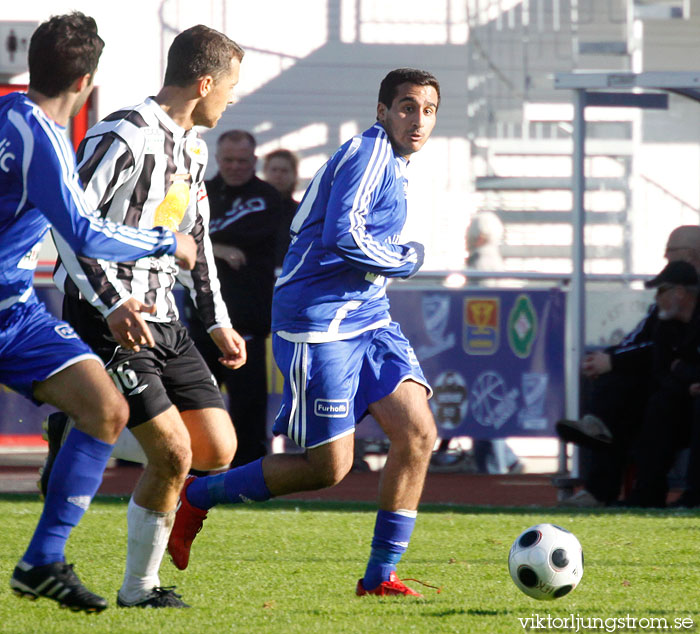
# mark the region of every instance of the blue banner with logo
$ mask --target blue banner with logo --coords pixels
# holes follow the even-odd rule
[[[483,438],[518,436],[555,436],[554,423],[565,414],[565,295],[560,289],[487,289],[403,290],[394,286],[389,293],[392,316],[409,340],[434,392],[430,403],[441,437],[464,436]],[[359,429],[361,434],[372,435],[371,429],[376,423],[372,422],[367,430]]]
[[[554,422],[563,416],[565,404],[564,362],[565,296],[559,289],[402,290],[397,284],[390,287],[391,314],[411,343],[434,393],[430,403],[442,437],[463,436],[482,438],[517,436],[554,436]],[[41,421],[52,408],[45,406],[39,408],[4,386],[0,386],[0,434],[20,435],[41,433]],[[269,429],[279,407],[282,380],[270,356]],[[62,296],[54,287],[39,287],[36,291],[52,313],[60,316]],[[358,436],[368,437],[384,436],[371,418],[358,426]]]

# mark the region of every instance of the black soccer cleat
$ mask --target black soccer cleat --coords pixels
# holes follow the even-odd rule
[[[154,587],[148,597],[134,603],[128,603],[124,601],[117,594],[117,607],[159,608],[189,608],[190,606],[181,600],[181,595],[174,592],[175,586],[167,587]]]
[[[42,497],[45,498],[48,486],[49,477],[56,457],[68,434],[73,426],[72,422],[66,414],[62,412],[56,412],[51,414],[43,421],[42,426],[44,430],[43,438],[48,441],[48,453],[44,465],[39,469],[40,477],[38,484]]]
[[[33,566],[21,560],[15,568],[10,581],[10,586],[18,597],[26,597],[32,600],[43,597],[56,601],[61,606],[76,612],[98,613],[106,609],[108,605],[105,599],[89,591],[79,579],[73,569],[73,564],[67,564],[63,562],[57,562],[41,566]]]

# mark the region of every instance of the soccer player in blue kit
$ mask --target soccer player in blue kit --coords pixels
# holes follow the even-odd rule
[[[20,596],[49,598],[74,611],[98,612],[107,608],[107,601],[86,589],[69,564],[65,563],[65,545],[72,528],[80,521],[98,488],[114,442],[128,419],[128,407],[98,358],[68,324],[51,317],[33,290],[33,274],[41,244],[51,226],[78,253],[109,260],[126,261],[172,253],[184,268],[193,268],[197,249],[191,237],[164,229],[139,230],[104,220],[86,203],[75,168],[75,155],[64,133],[68,120],[78,112],[92,91],[93,77],[104,45],[93,19],[77,12],[54,17],[40,25],[32,36],[29,48],[30,85],[27,94],[15,92],[0,99],[0,382],[37,403],[49,403],[66,412],[77,422],[55,459],[42,514],[30,544],[11,575],[10,586]]]
[[[416,272],[423,263],[423,246],[417,243],[400,244],[399,236],[406,219],[406,169],[410,155],[422,148],[434,128],[440,99],[439,84],[433,75],[413,68],[390,71],[380,85],[376,124],[344,144],[314,176],[291,225],[292,240],[273,298],[273,352],[285,379],[282,406],[276,418],[274,432],[286,434],[306,450],[300,454],[274,454],[222,474],[187,480],[181,495],[181,503],[169,541],[169,551],[177,568],[187,568],[192,541],[201,528],[208,509],[217,504],[258,501],[295,492],[333,486],[343,479],[352,467],[355,426],[369,411],[392,441],[379,488],[379,505],[369,561],[364,577],[357,582],[356,594],[421,596],[398,579],[395,569],[410,539],[436,433],[435,425],[428,403],[430,389],[407,339],[390,316],[386,292],[387,277],[408,278]]]

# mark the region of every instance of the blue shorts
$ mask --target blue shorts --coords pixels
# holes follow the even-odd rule
[[[25,303],[18,303],[0,312],[0,382],[38,404],[33,395],[34,383],[43,381],[67,367],[88,358],[93,358],[101,363],[99,359],[68,324],[57,319],[48,312],[42,303],[35,299]]]
[[[430,394],[431,390],[410,345],[397,323],[393,322],[387,326],[365,332],[351,339],[321,343],[291,342],[273,334],[273,351],[275,359],[285,379],[280,410],[277,414],[273,429],[274,433],[287,435],[301,447],[313,448],[354,432],[355,426],[368,412],[369,405],[393,393],[402,381],[412,379],[424,385]]]

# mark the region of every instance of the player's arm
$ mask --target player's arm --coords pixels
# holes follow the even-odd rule
[[[323,237],[324,247],[334,252],[350,264],[362,270],[388,277],[406,278],[416,273],[423,262],[423,246],[418,243],[396,244],[388,237],[378,237],[373,234],[370,215],[373,206],[382,195],[381,186],[390,155],[386,154],[383,160],[373,160],[373,155],[358,151],[345,161],[335,173],[331,189],[326,217],[324,222]]]
[[[190,234],[194,240],[197,252],[195,264],[191,271],[180,271],[178,279],[188,290],[202,322],[209,333],[212,329],[224,327],[230,328],[231,324],[227,309],[222,297],[212,245],[209,234],[209,221],[210,213],[206,189],[202,183],[199,187],[195,201],[189,203],[197,205],[194,214],[195,222]]]
[[[72,151],[65,140],[58,137],[52,129],[43,127],[36,121],[33,129],[24,118],[18,117],[12,122],[19,127],[22,137],[33,139],[32,147],[24,146],[24,164],[21,169],[28,200],[42,211],[57,232],[73,251],[92,257],[100,257],[106,260],[120,261],[131,260],[152,255],[175,254],[178,247],[177,238],[172,232],[164,229],[144,230],[123,226],[101,218],[87,202],[74,169]]]

